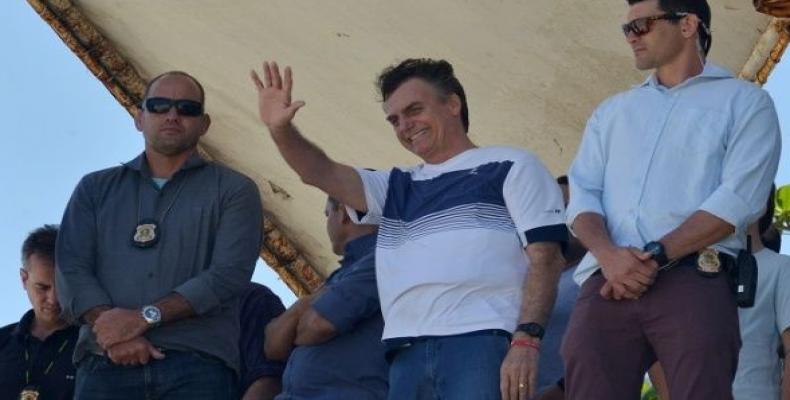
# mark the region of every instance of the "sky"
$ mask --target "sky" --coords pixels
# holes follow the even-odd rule
[[[0,1],[0,88],[0,119],[3,125],[0,135],[0,182],[8,183],[0,198],[0,326],[17,321],[30,306],[19,279],[20,247],[28,232],[46,223],[58,223],[76,182],[86,173],[116,165],[134,158],[143,148],[142,136],[135,129],[130,116],[25,1]],[[765,87],[773,96],[783,130],[783,158],[776,181],[779,185],[790,183],[790,164],[786,159],[790,153],[790,68],[790,61],[778,65]],[[289,306],[296,298],[270,268],[259,261],[253,279],[270,287]],[[784,252],[790,250],[786,236]]]

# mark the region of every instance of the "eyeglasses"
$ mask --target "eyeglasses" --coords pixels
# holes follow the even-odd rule
[[[626,37],[632,33],[637,37],[642,36],[650,32],[653,22],[661,20],[676,21],[682,19],[690,14],[682,11],[677,13],[667,13],[661,15],[637,18],[621,26],[623,32]]]
[[[197,101],[185,99],[173,99],[161,97],[152,97],[144,100],[143,105],[145,109],[149,112],[157,114],[163,114],[168,112],[174,105],[178,115],[183,116],[194,117],[203,115],[203,104]]]

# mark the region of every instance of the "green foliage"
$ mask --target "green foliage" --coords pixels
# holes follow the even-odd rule
[[[790,185],[785,185],[778,188],[775,197],[774,224],[779,231],[790,232]]]
[[[650,384],[649,380],[646,379],[643,385],[642,389],[641,400],[658,400],[658,397],[655,388]]]

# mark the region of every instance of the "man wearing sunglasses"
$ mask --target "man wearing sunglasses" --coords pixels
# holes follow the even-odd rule
[[[145,152],[126,164],[86,175],[77,186],[65,211],[57,244],[57,282],[63,311],[81,323],[80,336],[73,355],[77,368],[75,399],[237,399],[235,391],[239,366],[239,333],[238,298],[248,285],[257,257],[261,236],[261,207],[258,189],[252,180],[230,169],[204,160],[197,152],[198,139],[209,129],[210,119],[204,111],[204,92],[199,82],[185,72],[168,72],[151,80],[134,120],[145,139]]]
[[[657,360],[664,366],[672,399],[730,399],[740,343],[736,305],[726,272],[734,265],[734,255],[745,246],[745,227],[761,213],[777,168],[781,138],[774,106],[768,94],[755,85],[735,79],[729,72],[705,59],[711,43],[709,7],[705,0],[631,0],[623,31],[639,70],[654,70],[642,84],[605,100],[589,119],[578,153],[569,171],[572,194],[567,215],[568,225],[589,251],[577,268],[576,279],[582,286],[561,351],[566,363],[566,386],[569,399],[637,399],[645,370]]]

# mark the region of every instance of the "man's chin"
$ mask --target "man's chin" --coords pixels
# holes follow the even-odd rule
[[[651,63],[647,61],[636,59],[635,62],[635,66],[638,70],[643,71],[654,69],[654,65]]]

